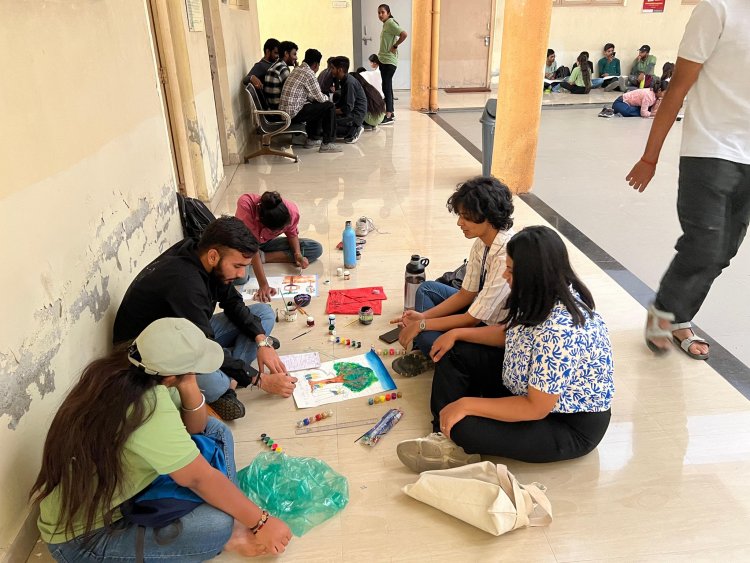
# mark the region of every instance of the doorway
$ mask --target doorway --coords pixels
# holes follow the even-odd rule
[[[440,27],[439,75],[438,88],[451,88],[475,90],[487,90],[489,85],[490,61],[491,56],[494,14],[494,2],[490,0],[464,0],[460,2],[445,1],[441,3]]]
[[[369,55],[378,53],[380,42],[380,36],[382,25],[377,15],[377,8],[383,2],[379,0],[362,0],[358,12],[353,10],[353,27],[356,43],[361,54],[362,66],[369,69]],[[412,0],[400,0],[390,4],[394,18],[409,36],[406,41],[399,46],[399,61],[396,73],[393,79],[393,89],[398,90],[409,90],[411,83],[411,70]]]

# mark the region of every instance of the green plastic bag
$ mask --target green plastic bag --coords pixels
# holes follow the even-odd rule
[[[317,525],[329,519],[346,506],[349,500],[347,479],[333,470],[324,462],[315,458],[293,457],[282,454],[263,452],[256,456],[250,465],[237,473],[238,484],[240,488],[253,502],[284,522],[289,526],[294,535],[301,536]]]

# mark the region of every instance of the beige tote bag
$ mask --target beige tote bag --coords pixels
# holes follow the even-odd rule
[[[522,486],[504,465],[486,461],[450,469],[427,471],[421,473],[416,483],[404,486],[402,491],[412,497],[489,533],[498,536],[521,527],[548,525],[552,520],[551,505],[545,493],[546,488],[538,482]]]

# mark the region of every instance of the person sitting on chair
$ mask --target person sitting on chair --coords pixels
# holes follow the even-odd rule
[[[244,77],[242,83],[244,87],[251,83],[259,91],[263,91],[263,83],[265,76],[271,65],[277,61],[279,57],[279,48],[280,42],[274,38],[268,38],[264,44],[264,57],[257,62],[251,69],[249,73]]]
[[[285,112],[290,116],[292,123],[304,123],[308,139],[302,147],[309,148],[320,146],[319,152],[326,153],[342,152],[342,149],[333,143],[335,132],[335,118],[334,105],[321,90],[315,74],[319,70],[322,54],[317,49],[307,49],[305,54],[303,62],[289,77],[284,84],[281,94],[280,110]]]
[[[283,85],[290,73],[292,68],[297,67],[297,54],[298,46],[294,43],[290,41],[282,41],[279,46],[279,59],[270,66],[264,77],[263,90],[264,95],[270,109],[276,111],[279,107]]]

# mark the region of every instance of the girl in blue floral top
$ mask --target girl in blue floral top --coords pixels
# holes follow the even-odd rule
[[[602,319],[594,310],[594,301],[589,291],[572,270],[565,245],[557,233],[546,226],[526,227],[508,242],[505,277],[512,289],[506,305],[509,311],[501,326],[454,329],[435,341],[431,354],[437,363],[432,389],[431,403],[434,433],[425,438],[403,442],[397,448],[400,460],[415,471],[443,468],[479,461],[479,454],[501,456],[529,462],[552,462],[584,456],[598,445],[607,430],[611,415],[610,406],[614,390],[612,351],[607,329]]]

